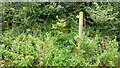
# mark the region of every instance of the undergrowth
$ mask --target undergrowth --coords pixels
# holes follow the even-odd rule
[[[61,33],[61,31],[57,30],[50,30],[46,32],[46,30],[39,27],[41,26],[37,25],[36,24],[36,28],[33,27],[24,29],[19,29],[15,28],[11,29],[5,31],[2,36],[2,40],[1,40],[3,44],[0,45],[1,58],[0,64],[3,66],[13,65],[18,66],[58,66],[117,66],[118,56],[118,51],[117,53],[118,47],[118,42],[116,41],[116,37],[112,38],[108,36],[104,36],[104,38],[101,34],[101,32],[92,30],[86,29],[83,34],[83,37],[81,38],[78,37],[77,32],[65,33]],[[78,48],[78,43],[80,46],[80,48]],[[21,26],[17,27],[20,28]]]

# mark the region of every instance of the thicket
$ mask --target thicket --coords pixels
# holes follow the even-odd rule
[[[92,2],[76,3],[68,3],[60,2],[62,3],[46,2],[29,2],[25,3],[19,2],[4,2],[6,3],[2,3],[3,7],[2,24],[2,34],[0,43],[0,62],[1,66],[15,65],[16,66],[69,66],[118,66],[119,61],[118,60],[119,56],[118,47],[118,43],[120,27],[119,20],[120,22],[119,15],[120,8],[120,3],[110,3],[106,2],[102,3],[103,2],[95,3],[97,2],[90,3]],[[84,28],[83,37],[81,40],[78,36],[78,19],[75,17],[79,14],[80,10],[84,12],[84,20],[86,23]],[[77,49],[77,44],[80,44],[81,48]]]

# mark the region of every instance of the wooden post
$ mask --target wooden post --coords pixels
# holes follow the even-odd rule
[[[82,34],[83,26],[83,12],[82,11],[78,13],[80,14],[76,17],[79,18],[79,25],[78,34],[80,38],[82,38]],[[78,42],[78,49],[80,49],[80,44]]]
[[[82,36],[83,24],[83,12],[81,12],[83,11],[79,12],[79,35],[81,39]]]

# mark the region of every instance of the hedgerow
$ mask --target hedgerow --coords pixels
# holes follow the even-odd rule
[[[18,66],[118,66],[118,60],[119,56],[118,47],[118,42],[119,34],[118,36],[119,28],[119,10],[118,6],[115,6],[115,4],[119,5],[119,3],[68,3],[60,2],[62,3],[46,2],[26,2],[22,3],[14,2],[4,2],[6,3],[1,3],[5,6],[3,8],[2,23],[2,31],[0,49],[0,62],[1,66],[9,66],[7,65],[13,66],[11,65]],[[79,14],[80,10],[84,12],[84,22],[86,22],[87,23],[83,25],[88,27],[84,28],[83,35],[82,39],[78,37],[78,19],[75,17]],[[80,48],[78,48],[78,45],[80,45]]]

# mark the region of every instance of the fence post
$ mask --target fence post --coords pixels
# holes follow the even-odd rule
[[[78,30],[80,38],[82,37],[83,24],[83,12],[81,12],[83,11],[79,12],[79,32]]]
[[[82,38],[83,25],[83,12],[82,11],[78,13],[80,14],[76,17],[79,18],[79,22],[78,33],[79,37]],[[78,50],[80,48],[80,44],[78,42]]]

